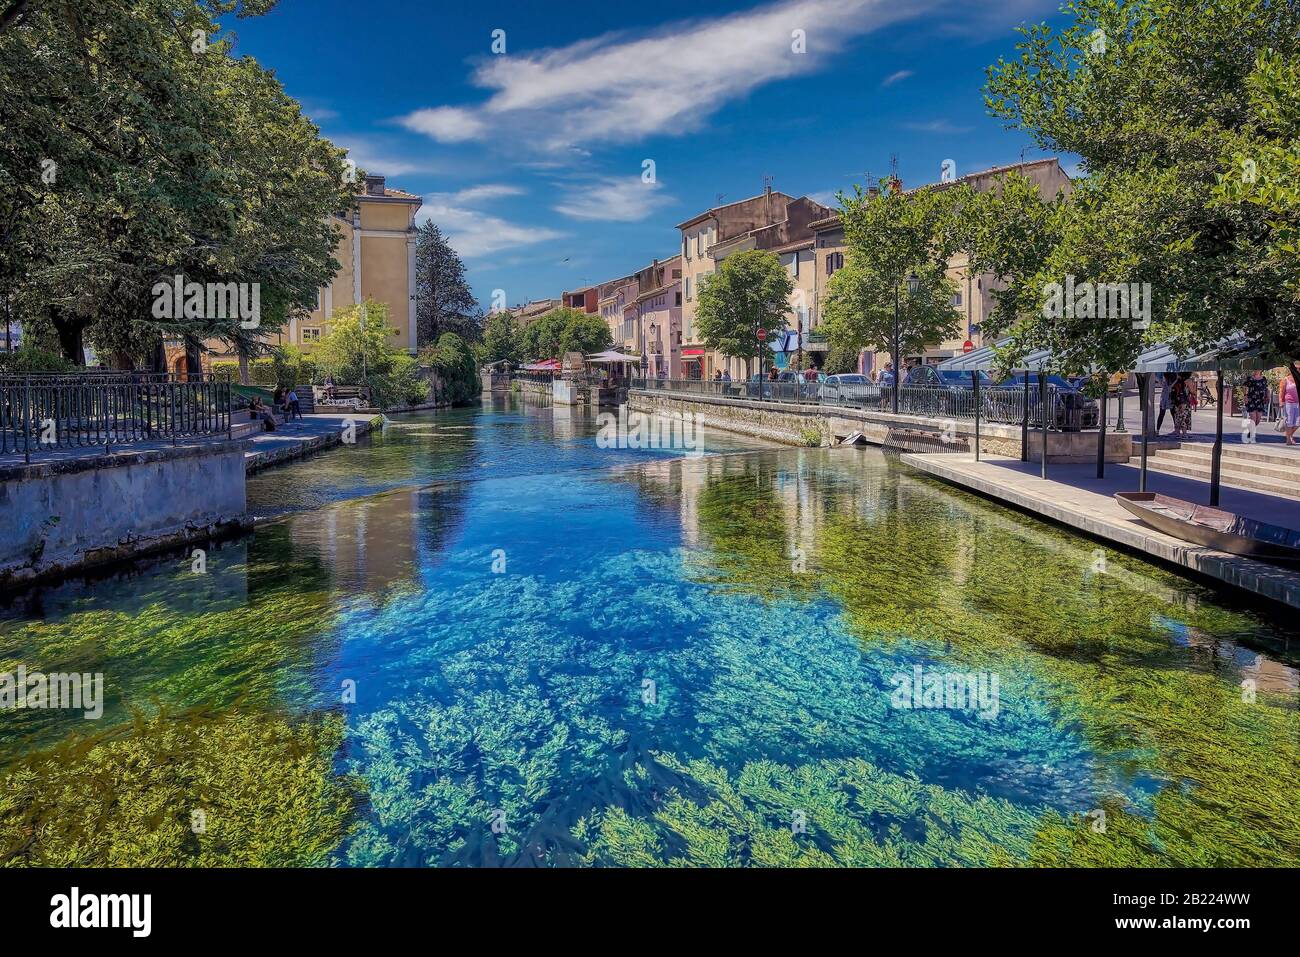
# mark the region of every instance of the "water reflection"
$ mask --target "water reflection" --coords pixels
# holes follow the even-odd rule
[[[397,422],[364,453],[346,449],[259,476],[253,492],[259,511],[284,516],[262,524],[253,538],[213,552],[204,580],[175,559],[120,578],[53,589],[0,621],[0,661],[104,671],[113,700],[95,732],[50,711],[0,714],[0,855],[13,862],[460,864],[741,865],[1264,864],[1300,862],[1300,713],[1293,631],[1196,584],[1045,525],[918,477],[873,451],[757,449],[758,443],[706,435],[706,457],[598,448],[589,411],[505,402],[480,412],[413,416]],[[897,708],[896,679],[918,670],[999,678],[996,717],[958,708]],[[228,823],[220,843],[188,831],[188,808],[200,804]],[[103,819],[114,826],[78,829],[66,821]],[[1090,826],[1105,811],[1105,834]]]

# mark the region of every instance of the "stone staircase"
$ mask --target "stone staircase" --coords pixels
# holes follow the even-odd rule
[[[1300,499],[1300,450],[1276,444],[1241,445],[1225,437],[1221,466],[1221,480],[1224,485],[1286,497]],[[1148,467],[1151,471],[1184,476],[1208,482],[1211,474],[1212,443],[1185,443],[1176,447],[1154,450],[1149,454]],[[1132,466],[1140,465],[1140,456],[1136,455],[1129,461]]]

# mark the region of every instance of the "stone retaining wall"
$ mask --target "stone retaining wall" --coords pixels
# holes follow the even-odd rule
[[[0,589],[237,532],[252,525],[246,511],[244,460],[247,441],[218,442],[78,457],[0,469]]]
[[[872,444],[884,445],[891,430],[927,433],[973,450],[976,430],[974,421],[948,420],[859,408],[761,401],[750,399],[645,390],[631,390],[627,405],[633,410],[678,415],[687,413],[696,415],[705,428],[715,428],[793,445],[806,445],[805,432],[818,431],[821,445],[834,445],[856,431]],[[1048,433],[1048,462],[1086,462],[1095,460],[1097,433]],[[981,422],[979,446],[982,453],[1019,458],[1022,453],[1022,434],[1019,425]],[[1107,462],[1126,462],[1131,455],[1131,440],[1128,435],[1108,433],[1106,443]],[[1030,461],[1041,461],[1042,431],[1030,430]]]

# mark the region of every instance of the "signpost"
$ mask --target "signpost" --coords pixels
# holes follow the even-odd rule
[[[764,372],[764,354],[762,349],[760,349],[759,386],[759,393],[761,398],[762,390],[762,384]],[[757,338],[760,344],[765,343],[767,336],[767,330],[760,325],[757,330]]]

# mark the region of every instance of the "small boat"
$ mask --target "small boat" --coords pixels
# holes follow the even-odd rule
[[[1114,495],[1121,506],[1150,526],[1169,535],[1232,554],[1273,561],[1300,562],[1300,531],[1247,518],[1231,512],[1155,493],[1119,492]]]

